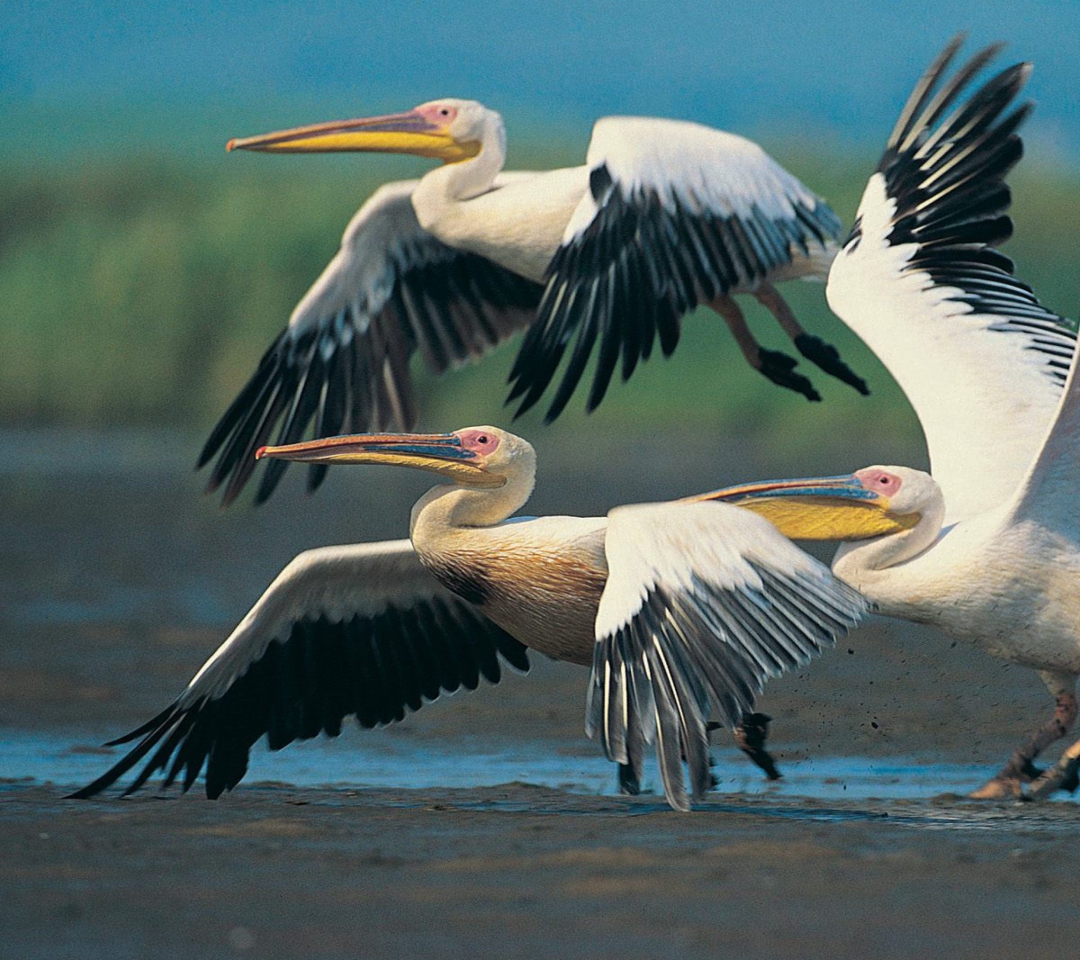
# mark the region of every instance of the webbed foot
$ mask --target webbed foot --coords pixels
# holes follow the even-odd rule
[[[811,401],[820,401],[821,397],[809,379],[794,371],[797,360],[782,352],[758,348],[759,361],[758,370],[773,383],[799,393]]]
[[[860,377],[842,360],[838,351],[835,347],[815,335],[803,333],[794,338],[794,343],[801,355],[812,362],[825,372],[849,385],[865,397],[870,392],[865,381]]]
[[[1031,783],[1026,799],[1037,800],[1045,798],[1060,789],[1074,794],[1080,786],[1080,743],[1076,743],[1064,753],[1057,764],[1047,770]]]

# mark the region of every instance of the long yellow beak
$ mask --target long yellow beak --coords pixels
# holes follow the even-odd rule
[[[455,434],[395,434],[391,433],[332,437],[281,446],[264,446],[255,453],[256,459],[270,458],[329,464],[387,464],[427,470],[448,477],[465,486],[494,488],[505,485],[505,477],[487,472],[482,456],[462,446],[460,438]]]
[[[414,110],[398,114],[315,124],[253,137],[231,139],[227,145],[226,150],[242,149],[266,152],[293,152],[298,153],[354,151],[404,153],[434,158],[454,163],[476,156],[482,147],[478,141],[459,142],[450,135],[447,125],[434,122]]]
[[[722,501],[750,510],[766,518],[790,539],[854,541],[895,533],[912,528],[920,519],[921,514],[898,514],[891,512],[889,499],[863,485],[856,475],[832,477],[765,481],[726,488],[691,499]]]

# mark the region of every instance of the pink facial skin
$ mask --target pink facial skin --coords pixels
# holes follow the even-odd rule
[[[898,492],[902,484],[901,478],[897,476],[879,468],[869,468],[857,471],[854,474],[866,488],[887,497],[892,497]]]
[[[500,441],[498,437],[492,433],[477,429],[468,429],[457,433],[464,449],[470,450],[481,456],[488,456],[498,448]]]
[[[438,125],[445,125],[451,123],[457,116],[457,108],[450,105],[435,103],[416,108],[416,112],[429,122]]]

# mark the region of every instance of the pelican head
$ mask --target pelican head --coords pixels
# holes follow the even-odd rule
[[[448,98],[428,102],[402,113],[314,124],[247,138],[238,138],[228,141],[227,150],[241,149],[265,152],[336,152],[351,151],[405,153],[440,159],[450,164],[477,157],[484,145],[494,142],[504,146],[505,140],[501,116],[476,101]]]
[[[937,520],[944,509],[939,486],[927,473],[901,466],[870,466],[849,475],[759,482],[728,488],[708,495],[707,499],[727,502],[763,515],[785,535],[793,539],[855,541],[903,532],[916,526],[930,512]]]
[[[461,429],[449,434],[375,434],[340,436],[280,446],[267,446],[257,450],[256,459],[271,458],[329,464],[388,464],[422,469],[436,473],[463,487],[488,489],[526,484],[530,492],[535,471],[535,452],[528,442],[506,431],[490,426],[478,426]]]

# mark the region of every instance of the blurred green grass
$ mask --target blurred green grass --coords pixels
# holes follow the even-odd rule
[[[167,425],[205,431],[241,386],[299,298],[332,256],[347,220],[379,182],[424,171],[424,163],[377,158],[186,157],[179,152],[96,153],[39,164],[20,158],[0,164],[0,302],[3,306],[0,358],[0,424]],[[555,429],[598,431],[597,436],[670,429],[757,433],[797,450],[814,448],[825,435],[873,435],[878,459],[898,458],[918,442],[918,427],[900,393],[876,359],[828,312],[820,283],[786,284],[784,292],[807,327],[835,343],[875,391],[869,401],[813,369],[807,369],[826,399],[818,405],[770,385],[746,367],[717,318],[705,310],[685,320],[683,340],[672,360],[652,359],[625,385],[613,387],[600,410],[586,418],[578,396]],[[1006,248],[1047,306],[1071,316],[1080,312],[1080,273],[1075,269],[1072,232],[1080,179],[1072,172],[1037,168],[1029,161],[1014,177],[1016,236]],[[424,428],[441,429],[477,422],[510,423],[504,382],[516,347],[512,342],[482,363],[436,382],[417,364]],[[776,157],[832,203],[849,224],[874,157],[825,154],[822,143],[766,142]],[[538,169],[578,162],[580,145],[537,139],[513,150],[511,166]],[[755,303],[743,303],[764,344],[789,351],[778,330]],[[524,434],[540,431],[538,413],[519,421]]]

